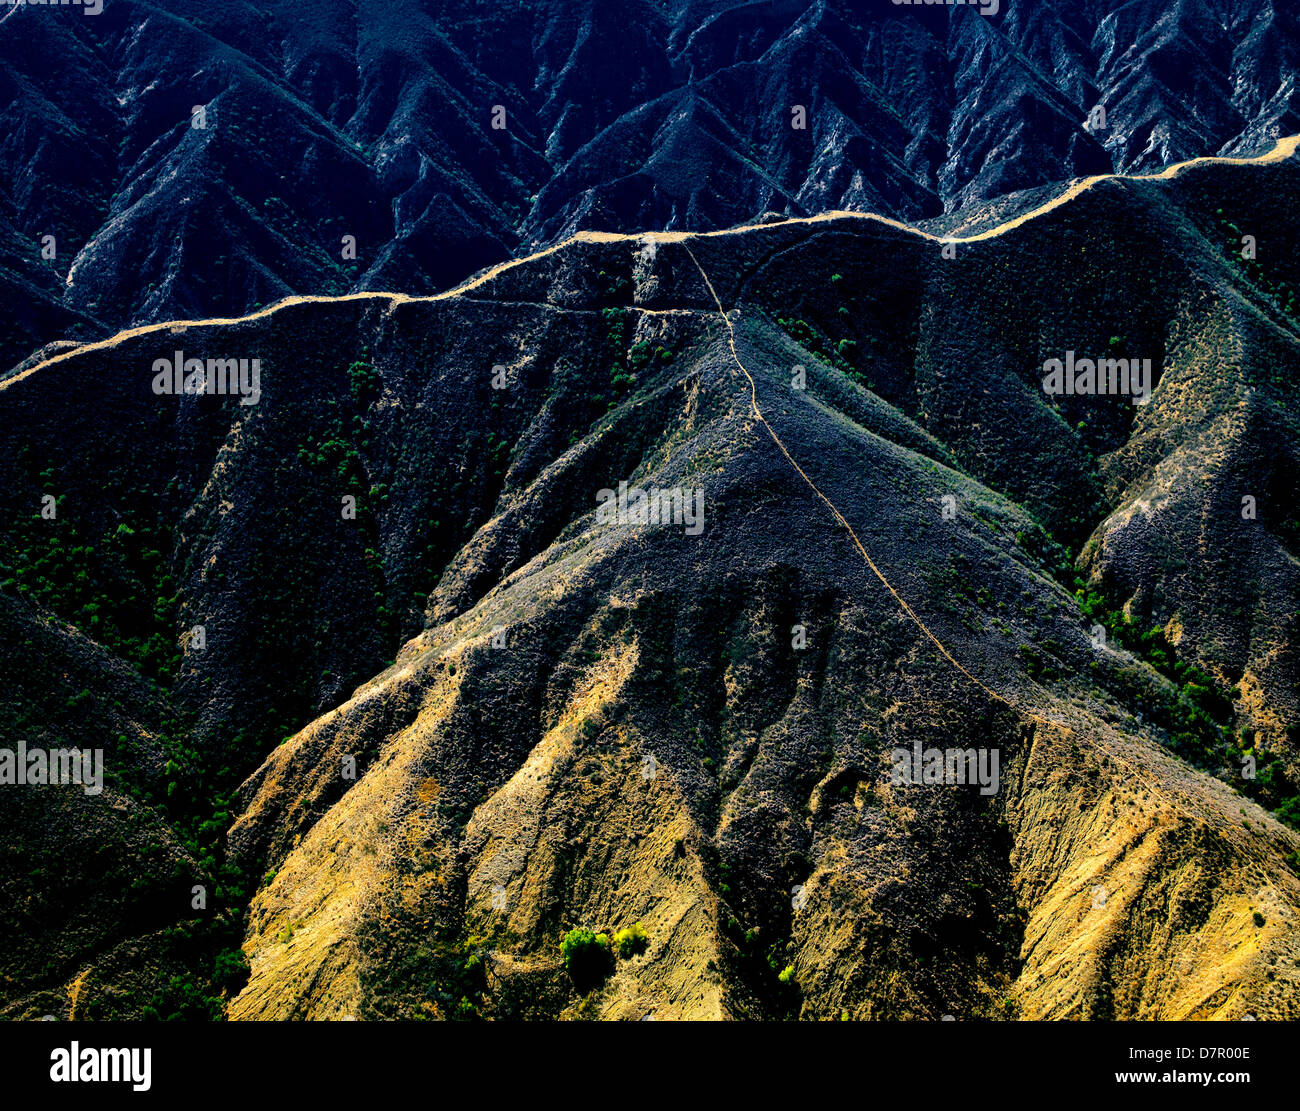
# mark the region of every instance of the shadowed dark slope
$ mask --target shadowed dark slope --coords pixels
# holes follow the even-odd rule
[[[20,667],[40,603],[131,665],[177,721],[176,792],[218,796],[240,784],[226,860],[195,865],[196,876],[235,865],[252,895],[246,987],[212,956],[195,993],[226,993],[236,1017],[574,1014],[1141,1017],[1295,1015],[1297,736],[1297,299],[1300,254],[1288,221],[1300,187],[1293,158],[1265,165],[1196,165],[1170,180],[1108,181],[1001,235],[956,247],[852,216],[690,237],[581,239],[444,300],[373,299],[294,304],[252,320],[134,335],[0,381],[0,582],[11,597],[0,650]],[[873,560],[955,659],[1013,705],[992,702],[926,640],[752,416],[750,390],[688,244],[719,294],[770,427],[860,535]],[[997,795],[892,783],[890,751],[913,743],[998,749],[1003,779]],[[1071,350],[1152,359],[1152,399],[1044,395],[1043,362]],[[652,940],[591,996],[576,990],[558,962],[557,934],[578,924],[616,930],[639,920]],[[703,490],[704,532],[597,522],[596,493],[626,483]],[[153,361],[180,349],[188,356],[261,359],[261,398],[154,394]],[[10,1014],[42,1010],[88,958],[80,940],[39,973],[21,969],[4,993]],[[86,1005],[123,1006],[122,971],[97,963]],[[109,719],[131,741],[157,713],[146,700]],[[237,916],[245,888],[230,882],[211,906]],[[1259,261],[1242,259],[1241,236],[1258,230]],[[67,806],[53,786],[23,805]],[[183,901],[176,922],[202,923]]]
[[[112,0],[97,18],[73,8],[6,8],[0,15],[0,95],[8,105],[0,161],[0,292],[13,308],[0,325],[0,364],[8,366],[52,339],[98,335],[140,321],[239,313],[289,294],[387,288],[419,293],[448,287],[484,265],[581,230],[706,229],[741,224],[768,210],[801,215],[834,209],[868,210],[915,219],[1091,172],[1144,169],[1196,155],[1254,151],[1295,130],[1296,13],[1269,0],[1177,3],[1057,0],[1013,5],[990,19],[967,7],[934,9],[832,0],[637,0],[485,4],[460,0],[301,4],[275,0],[212,7],[187,0]],[[1083,125],[1098,104],[1108,112],[1105,129]],[[807,129],[792,128],[794,107],[807,108]],[[45,235],[54,236],[53,259],[40,257]],[[204,129],[190,127],[195,106],[204,108]],[[344,236],[355,237],[355,257],[344,257]]]

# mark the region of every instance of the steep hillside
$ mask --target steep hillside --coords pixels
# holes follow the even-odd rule
[[[231,1018],[548,1016],[655,1017],[1295,1017],[1300,851],[1295,644],[1296,252],[1286,220],[1300,189],[1291,143],[1267,164],[1194,166],[1164,179],[1100,181],[1008,229],[952,244],[876,219],[842,215],[706,235],[586,236],[438,299],[380,295],[291,303],[246,320],[161,326],[55,357],[0,382],[0,580],[16,605],[45,604],[157,683],[185,728],[183,782],[239,792],[220,870],[234,877],[213,913],[239,913],[244,884],[255,886],[244,941],[250,975],[225,984]],[[1151,399],[1046,395],[1045,363],[1070,352],[1152,360]],[[260,359],[259,397],[155,394],[155,360],[190,357]],[[917,745],[998,753],[997,789],[895,782],[891,753]],[[655,525],[601,518],[600,490],[701,490],[702,517]],[[577,926],[613,935],[641,924],[618,958],[565,964],[559,939]],[[121,989],[97,964],[87,1004]],[[1243,234],[1257,235],[1257,260],[1241,258]],[[28,805],[56,806],[53,786]]]
[[[8,941],[0,968],[0,1013],[6,1017],[133,1018],[215,1018],[221,1016],[222,994],[242,984],[247,968],[237,946],[242,909],[223,887],[217,841],[228,815],[203,823],[207,801],[195,788],[180,722],[165,692],[76,630],[6,593],[0,595],[0,653],[8,679],[3,707],[5,749],[97,753],[76,781],[0,786],[0,912]]]

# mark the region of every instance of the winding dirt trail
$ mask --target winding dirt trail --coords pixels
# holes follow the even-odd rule
[[[1103,182],[1114,180],[1170,180],[1199,165],[1267,165],[1294,158],[1300,146],[1300,134],[1279,139],[1271,151],[1258,156],[1242,158],[1207,156],[1181,162],[1154,173],[1137,175],[1107,174],[1080,179],[1042,205],[987,230],[967,236],[943,237],[879,214],[835,210],[805,218],[792,218],[764,225],[751,225],[700,233],[654,231],[639,233],[580,232],[568,239],[527,256],[500,263],[458,287],[433,295],[412,295],[395,292],[369,291],[337,296],[296,295],[243,316],[159,322],[127,329],[107,339],[76,346],[0,382],[0,391],[49,366],[81,354],[110,349],[133,338],[158,332],[233,325],[262,319],[293,305],[378,300],[394,304],[443,301],[463,296],[508,271],[559,252],[576,242],[618,243],[625,242],[681,244],[699,272],[728,331],[728,342],[733,360],[749,385],[751,411],[790,465],[845,530],[868,567],[919,630],[960,674],[984,694],[1030,721],[1074,733],[1073,727],[1030,711],[989,686],[956,657],[907,602],[875,563],[854,528],[834,503],[807,474],[767,420],[758,403],[756,383],[739,354],[734,325],[713,284],[690,246],[691,241],[744,234],[760,227],[815,224],[846,219],[873,221],[935,243],[974,243],[997,238],[1067,204]]]
[[[873,560],[854,528],[834,503],[807,474],[767,420],[758,402],[756,382],[739,355],[734,324],[708,275],[689,245],[689,239],[734,234],[745,229],[729,229],[695,236],[659,233],[641,237],[682,244],[699,272],[728,331],[728,341],[733,360],[749,385],[751,414],[767,432],[783,456],[846,532],[868,567],[908,617],[941,654],[965,678],[988,697],[1036,724],[1060,729],[1069,734],[1078,734],[1075,728],[1025,708],[988,685],[956,657],[907,602]],[[1030,211],[983,232],[966,237],[943,238],[879,215],[841,212],[829,213],[802,220],[790,220],[783,223],[808,223],[848,217],[875,220],[939,243],[967,243],[993,239],[1067,203],[1104,181],[1115,179],[1136,180],[1169,180],[1195,166],[1218,163],[1259,165],[1279,162],[1293,157],[1300,146],[1300,134],[1279,140],[1270,152],[1250,159],[1204,157],[1173,165],[1157,173],[1142,175],[1100,175],[1076,181],[1059,196]]]
[[[868,567],[898,604],[902,610],[947,661],[975,686],[992,699],[1028,719],[1042,725],[1058,727],[1070,733],[1076,732],[1065,724],[1029,711],[988,685],[962,663],[925,623],[874,562],[857,533],[835,504],[816,484],[799,464],[766,418],[758,402],[755,380],[742,361],[737,346],[735,329],[731,316],[725,309],[710,278],[687,243],[682,243],[684,248],[697,268],[728,331],[728,341],[733,360],[749,385],[751,414],[766,431],[789,464],[845,530]]]
[[[759,228],[806,225],[845,219],[872,221],[932,242],[962,244],[994,239],[1064,205],[1103,182],[1113,180],[1170,180],[1197,165],[1261,165],[1287,161],[1300,149],[1300,134],[1279,139],[1272,150],[1259,156],[1240,158],[1212,156],[1195,158],[1146,175],[1104,174],[1078,180],[1049,202],[989,229],[969,236],[943,237],[891,218],[872,213],[832,211],[805,218],[792,218],[764,225],[749,225],[703,233],[652,231],[636,233],[580,232],[557,244],[521,258],[508,260],[492,267],[458,287],[434,295],[415,295],[384,291],[368,291],[336,296],[294,295],[246,315],[157,322],[126,329],[106,339],[77,345],[0,381],[0,391],[49,366],[81,354],[110,349],[132,338],[164,331],[179,331],[191,328],[228,326],[262,319],[290,306],[380,300],[395,304],[441,301],[463,296],[508,271],[559,252],[578,242],[616,243],[623,242],[685,243],[689,241],[743,234]]]

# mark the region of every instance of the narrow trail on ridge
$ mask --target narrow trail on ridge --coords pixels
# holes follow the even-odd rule
[[[850,522],[800,465],[766,418],[758,403],[756,382],[739,355],[734,325],[707,273],[688,244],[681,243],[699,272],[728,331],[728,343],[733,359],[749,386],[751,412],[754,418],[767,432],[786,460],[847,533],[868,567],[909,618],[946,660],[976,687],[992,699],[1037,724],[1056,727],[1071,733],[1077,732],[1072,727],[1029,710],[994,689],[963,664],[922,619],[893,585],[872,558]]]
[[[810,217],[794,217],[760,225],[748,225],[705,232],[651,231],[628,233],[581,231],[558,243],[525,256],[504,260],[458,286],[440,293],[425,295],[386,291],[363,291],[340,295],[293,295],[242,316],[163,321],[131,327],[105,339],[81,343],[0,380],[0,391],[48,366],[80,354],[109,349],[131,338],[166,330],[226,326],[257,320],[294,305],[343,303],[351,301],[384,300],[394,304],[436,302],[463,296],[507,271],[557,253],[577,242],[604,243],[629,242],[685,243],[690,240],[732,236],[764,228],[822,223],[836,220],[855,219],[882,224],[932,242],[948,244],[968,244],[994,239],[1062,206],[1101,183],[1109,181],[1171,180],[1192,167],[1207,165],[1266,165],[1288,160],[1300,150],[1300,135],[1279,138],[1272,149],[1260,155],[1248,157],[1202,156],[1147,174],[1109,173],[1081,179],[1070,184],[1062,193],[1041,205],[989,229],[964,236],[941,236],[892,218],[873,213],[843,210],[829,211]]]

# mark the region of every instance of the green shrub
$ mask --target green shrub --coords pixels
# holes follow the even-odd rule
[[[1289,797],[1283,800],[1277,809],[1276,814],[1281,821],[1293,828],[1300,830],[1300,795]]]
[[[613,942],[616,952],[620,957],[627,958],[644,952],[648,944],[647,934],[642,923],[638,922],[627,928],[617,931],[613,937]]]
[[[589,990],[600,982],[608,972],[610,963],[609,937],[603,933],[598,934],[584,927],[578,927],[565,934],[560,946],[565,968],[577,988],[583,991]]]
[[[354,361],[348,368],[349,391],[353,401],[359,408],[364,409],[376,400],[381,390],[381,376],[376,368],[364,361]]]

